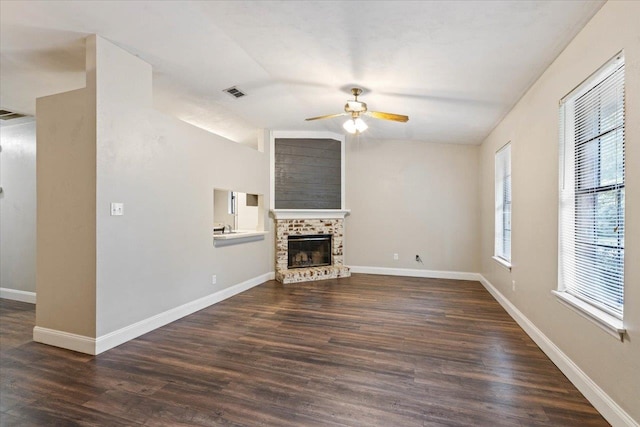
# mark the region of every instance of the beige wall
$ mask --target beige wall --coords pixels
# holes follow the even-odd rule
[[[36,126],[32,117],[30,122],[11,125],[3,124],[0,128],[0,185],[4,189],[0,196],[0,288],[32,292],[36,291]],[[24,119],[14,121],[19,122]]]
[[[346,219],[346,265],[355,266],[470,272],[478,272],[479,232],[478,198],[479,146],[434,144],[428,142],[363,140],[352,139],[347,140],[346,159],[346,178],[347,206],[352,212]],[[415,254],[422,256],[423,264],[415,261]],[[398,253],[399,261],[393,259],[393,253]]]
[[[481,273],[634,419],[640,421],[640,285],[640,177],[640,2],[609,1],[562,53],[483,143],[481,147],[481,206],[482,222]],[[557,288],[558,248],[558,102],[561,98],[623,48],[626,60],[626,180],[625,314],[624,320],[629,339],[621,342],[557,302],[551,291]],[[494,156],[496,151],[509,140],[512,144],[512,185],[513,191],[512,238],[512,257],[513,269],[511,273],[492,260],[494,224]],[[516,280],[516,290],[512,292],[512,280]]]
[[[96,314],[96,211],[96,153],[95,136],[91,132],[95,118],[87,108],[87,89],[80,89],[71,92],[39,98],[36,104],[37,126],[37,284],[36,326],[95,338]]]
[[[238,193],[238,211],[236,228],[240,230],[252,230],[250,231],[258,230],[259,218],[259,206],[247,206],[247,193]]]
[[[97,338],[237,284],[273,271],[273,238],[232,246],[216,248],[213,244],[213,188],[238,188],[252,193],[267,194],[269,189],[268,154],[230,141],[153,110],[151,106],[151,66],[105,40],[93,35],[87,39],[87,89],[37,99],[38,242],[36,326]],[[111,202],[124,203],[124,216],[109,216]],[[212,285],[212,275],[217,275],[217,283]]]
[[[151,66],[98,36],[95,40],[97,111],[97,194],[96,201],[97,267],[97,336],[101,336],[163,312],[272,271],[274,264],[272,235],[260,241],[222,247],[213,247],[213,188],[227,188],[268,195],[269,187],[269,155],[236,143],[155,111],[151,106]],[[124,216],[109,216],[110,202],[124,202]],[[212,275],[217,275],[217,283],[212,285]]]

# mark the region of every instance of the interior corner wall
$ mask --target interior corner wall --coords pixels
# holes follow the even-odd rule
[[[98,36],[96,40],[97,146],[97,196],[96,200],[97,246],[97,337],[102,336],[274,270],[273,236],[269,235],[264,240],[223,247],[213,247],[213,203],[214,187],[258,194],[269,195],[269,149],[261,152],[210,133],[151,109],[145,90],[128,92],[127,87],[151,85],[151,68],[139,59]],[[110,216],[110,202],[124,203],[124,216]],[[212,275],[217,275],[217,283],[212,286]],[[270,207],[265,205],[265,216]]]
[[[92,131],[95,118],[87,107],[89,99],[86,88],[38,99],[36,103],[37,129],[36,175],[37,187],[37,282],[36,327],[95,338],[96,312],[95,296],[96,278],[96,151],[95,136]]]
[[[608,1],[568,46],[481,145],[482,275],[513,304],[621,408],[640,423],[640,265],[640,156],[640,42],[640,3]],[[625,55],[626,81],[626,182],[625,291],[624,324],[629,333],[624,343],[604,332],[592,323],[556,301],[551,291],[557,288],[558,258],[558,101],[622,49]],[[494,157],[497,150],[510,140],[512,149],[512,272],[508,271],[492,260],[494,239]],[[512,279],[517,284],[512,291]]]
[[[252,231],[259,230],[258,226],[259,222],[258,218],[259,214],[259,207],[247,205],[247,193],[238,193],[237,208],[237,221],[236,228],[239,230],[247,230]]]
[[[3,190],[0,194],[0,288],[30,292],[36,292],[36,125],[34,120],[30,122],[12,125],[5,125],[0,128],[1,163],[0,174],[0,184]]]
[[[350,266],[401,269],[412,269],[454,272],[478,272],[479,266],[479,147],[470,145],[437,144],[419,141],[395,140],[358,140],[351,138],[346,141],[346,179],[347,207],[352,213],[346,217],[345,234],[346,264]],[[420,255],[422,263],[415,261],[415,255]],[[399,259],[393,260],[396,252]]]

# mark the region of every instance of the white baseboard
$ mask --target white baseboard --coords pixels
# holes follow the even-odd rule
[[[225,289],[158,314],[99,337],[93,338],[35,326],[33,336],[34,341],[68,349],[88,354],[96,355],[168,324],[181,318],[231,297],[275,278],[275,272],[269,272]]]
[[[640,425],[607,394],[558,347],[481,274],[478,274],[479,280],[497,301],[523,329],[563,373],[602,415],[613,427],[640,427]]]
[[[6,288],[0,288],[0,298],[3,298],[18,301],[35,304],[36,302],[36,293],[34,292],[25,291]]]
[[[95,355],[95,345],[96,339],[89,337],[57,330],[35,326],[33,330],[33,339],[34,341],[87,354]]]
[[[479,281],[481,276],[477,273],[465,272],[428,270],[415,269],[390,268],[363,266],[349,266],[352,273],[358,273],[380,275],[402,276],[443,279],[470,280]]]
[[[96,340],[96,350],[95,354],[99,354],[103,352],[172,322],[252,288],[263,283],[268,280],[272,280],[275,276],[275,272],[269,272],[209,295],[174,308],[99,337]]]

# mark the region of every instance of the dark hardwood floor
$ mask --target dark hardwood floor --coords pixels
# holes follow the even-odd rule
[[[271,281],[94,357],[31,342],[35,306],[2,299],[0,306],[1,357],[0,422],[3,426],[58,425],[119,425],[314,426],[601,426],[607,423],[478,282],[362,275],[345,279],[287,285]]]

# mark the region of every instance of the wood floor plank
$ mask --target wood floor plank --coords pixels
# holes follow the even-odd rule
[[[604,426],[608,424],[478,282],[355,274],[350,278],[286,285],[269,282],[94,357],[31,342],[35,306],[6,300],[0,300],[0,425],[22,425],[289,426]]]

